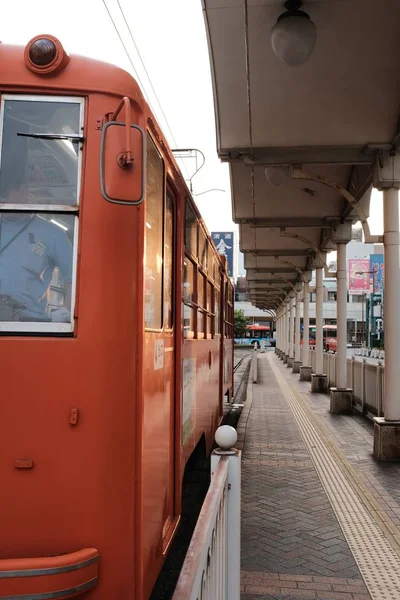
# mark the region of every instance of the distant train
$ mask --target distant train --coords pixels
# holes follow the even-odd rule
[[[148,600],[180,521],[182,480],[187,460],[201,440],[210,452],[215,430],[221,422],[223,397],[233,398],[233,289],[224,260],[218,255],[170,150],[134,79],[127,73],[111,65],[80,57],[69,57],[58,40],[48,34],[33,38],[24,48],[0,44],[1,138],[0,175],[0,343],[1,385],[0,456],[1,493],[0,598],[69,598],[83,596],[91,600]]]

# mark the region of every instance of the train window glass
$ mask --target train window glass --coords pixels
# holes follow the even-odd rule
[[[185,304],[184,303],[183,310],[183,329],[185,338],[190,339],[194,337],[194,314],[195,312],[193,308]]]
[[[205,270],[207,269],[207,241],[204,233],[200,228],[199,231],[199,261]]]
[[[205,278],[199,271],[198,276],[198,281],[197,298],[197,302],[198,306],[205,308],[205,300],[204,296],[205,286]]]
[[[215,289],[214,291],[215,295],[215,334],[219,334],[220,332],[219,322],[220,318],[220,294],[219,290]]]
[[[186,200],[185,219],[185,246],[193,255],[197,257],[197,220],[188,200]]]
[[[192,305],[195,297],[194,292],[195,270],[194,264],[185,256],[183,267],[183,303],[184,301],[183,310],[183,329],[185,338],[194,338],[194,320],[195,310]]]
[[[212,318],[214,318],[210,315],[207,315],[207,339],[211,339],[212,337]]]
[[[166,206],[165,225],[164,254],[164,324],[167,329],[171,329],[173,324],[173,259],[174,237],[174,204],[172,198],[167,194]]]
[[[0,332],[14,332],[73,333],[78,229],[78,206],[81,166],[81,151],[84,102],[83,98],[4,94],[1,99],[0,144]]]
[[[46,331],[46,328],[40,328],[38,324],[55,325],[48,330],[62,331],[71,331],[72,297],[72,283],[75,279],[74,266],[74,242],[76,241],[77,217],[70,215],[11,212],[3,212],[0,219],[0,330],[33,331]],[[61,327],[61,324],[69,324],[69,327]]]
[[[164,167],[162,158],[150,136],[148,134],[147,153],[147,183],[145,207],[146,213],[145,220],[146,224],[145,233],[145,327],[149,329],[160,329],[162,325],[162,294],[163,234],[163,206],[164,184]]]
[[[213,260],[212,249],[211,245],[207,242],[207,265],[209,276],[212,277],[212,262]]]
[[[82,113],[80,100],[48,98],[29,96],[11,96],[5,95],[2,100],[1,112],[3,116],[1,127],[0,200],[10,204],[51,205],[78,205]]]
[[[210,282],[207,282],[207,306],[206,304],[207,311],[213,313],[212,298],[212,286]]]
[[[197,337],[200,339],[204,338],[205,324],[205,317],[204,313],[200,310],[198,310],[197,317]]]
[[[184,263],[183,286],[183,297],[184,301],[189,303],[194,301],[194,272],[195,268],[192,262],[187,258],[185,258]]]

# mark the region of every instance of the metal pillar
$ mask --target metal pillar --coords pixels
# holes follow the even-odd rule
[[[310,365],[309,350],[309,286],[308,282],[304,282],[303,301],[303,354],[302,359],[303,366],[307,367]]]
[[[289,340],[290,316],[290,309],[289,304],[290,300],[288,300],[286,308],[285,327],[285,338],[286,342],[285,347],[285,353],[288,357],[289,356],[290,344]]]
[[[385,399],[384,403],[385,409],[385,421],[400,421],[400,370],[399,366],[400,352],[400,314],[399,310],[400,296],[400,262],[399,203],[399,197],[398,188],[391,188],[383,189],[384,244],[385,268],[384,288],[385,310],[385,360],[384,379]]]
[[[330,412],[336,414],[352,413],[352,408],[353,392],[352,388],[347,388],[347,281],[346,258],[346,246],[351,238],[351,224],[348,220],[336,227],[334,233],[334,240],[337,246],[337,342],[336,365],[336,386],[331,388],[330,393]]]
[[[346,389],[347,379],[347,281],[346,258],[346,243],[339,243],[337,246],[337,343],[336,366],[336,389],[341,390]]]
[[[289,323],[289,355],[290,357],[294,357],[294,305],[295,301],[292,297],[290,301]]]
[[[277,344],[280,351],[282,348],[282,331],[281,327],[282,321],[282,311],[280,307],[279,312],[279,317],[277,325]]]
[[[276,322],[275,341],[276,339],[275,348],[275,352],[278,353],[280,348],[280,336],[279,332],[280,328],[280,311],[278,308],[276,311]]]
[[[301,315],[300,317],[301,299],[301,292],[297,290],[296,294],[295,305],[295,328],[294,351],[294,356],[296,362],[301,360],[300,351],[301,348],[300,343],[300,323]]]
[[[316,268],[316,335],[315,356],[316,360],[315,373],[311,375],[311,392],[326,392],[327,388],[327,375],[323,373],[323,291],[323,287],[322,266],[318,265]]]
[[[323,374],[323,304],[323,277],[322,268],[318,267],[316,270],[316,342],[315,346],[316,356],[316,374],[319,375]]]
[[[312,381],[312,369],[310,364],[309,343],[309,285],[308,280],[304,280],[303,295],[303,341],[302,364],[299,369],[301,381]]]

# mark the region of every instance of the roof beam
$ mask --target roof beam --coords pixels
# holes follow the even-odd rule
[[[290,285],[285,281],[279,278],[280,279],[267,279],[263,278],[257,279],[258,278],[249,277],[249,274],[247,274],[247,280],[250,282],[264,283],[275,284],[280,284],[280,287],[285,288],[285,286],[289,289],[291,289]],[[295,283],[297,279],[297,276],[295,279],[291,280],[291,282]]]
[[[370,165],[374,163],[376,152],[372,152],[368,147],[336,147],[322,146],[300,147],[263,147],[253,148],[253,152],[251,156],[248,148],[242,148],[224,149],[219,155],[222,161],[227,161],[232,162],[241,160],[246,164],[250,166],[258,165],[262,166],[299,165],[311,164],[316,165],[326,164],[351,165],[363,164]]]
[[[314,253],[313,249],[308,249],[300,248],[298,249],[251,249],[253,250],[247,249],[240,249],[244,253],[251,253],[257,256],[269,256],[273,257],[278,256],[276,257],[283,256],[312,256]]]
[[[321,218],[317,217],[284,217],[256,218],[236,218],[234,223],[241,225],[248,225],[252,228],[283,228],[290,227],[319,228],[326,228],[330,229],[333,223],[337,222],[341,219],[338,217],[325,217]]]

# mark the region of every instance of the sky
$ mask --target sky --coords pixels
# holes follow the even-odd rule
[[[192,180],[193,191],[197,194],[196,201],[209,231],[238,231],[232,220],[228,164],[221,163],[217,155],[213,97],[206,35],[200,0],[118,0],[92,0],[70,0],[66,3],[59,0],[18,0],[13,3],[4,3],[0,25],[0,41],[24,45],[35,35],[48,33],[59,38],[68,53],[85,55],[115,64],[129,71],[139,82],[172,148],[198,148],[205,154],[205,165]],[[371,233],[382,233],[382,195],[374,190],[371,203],[370,222]],[[189,179],[196,169],[195,158],[184,160],[182,167],[185,178]],[[108,13],[105,4],[117,26],[130,56],[129,60]],[[130,32],[121,13],[119,4],[123,10]],[[225,191],[208,191],[217,188]]]

